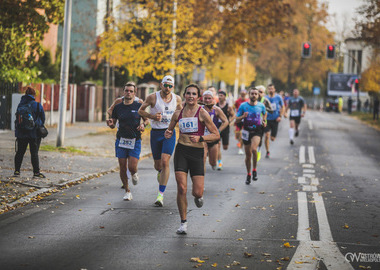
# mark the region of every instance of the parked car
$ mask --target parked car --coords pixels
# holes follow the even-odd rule
[[[339,112],[338,107],[338,98],[331,98],[327,99],[325,108],[326,112],[331,112],[331,111],[335,112]]]

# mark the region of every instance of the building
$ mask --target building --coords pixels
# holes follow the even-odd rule
[[[365,70],[369,67],[372,54],[372,48],[364,43],[361,39],[355,38],[349,38],[345,40],[347,52],[344,56],[344,62],[343,73],[350,74],[357,74],[359,75]]]

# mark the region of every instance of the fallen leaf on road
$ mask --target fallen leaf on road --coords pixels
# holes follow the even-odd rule
[[[229,190],[236,191],[234,190],[236,189],[232,188]]]
[[[168,254],[168,251],[163,251],[164,254]]]
[[[237,261],[233,261],[231,265],[234,266],[240,265],[240,262]]]
[[[244,251],[244,256],[245,258],[249,258],[253,256],[251,253],[245,252]]]
[[[303,264],[303,262],[297,261],[294,262],[297,264]]]
[[[227,256],[231,256],[233,254],[231,253],[226,253]]]
[[[203,214],[203,216],[209,216],[209,214]]]
[[[35,239],[35,236],[28,236],[29,239]]]
[[[240,241],[243,241],[243,238],[239,238],[236,240]]]
[[[244,266],[245,267],[241,267],[241,269],[248,269],[248,267]]]
[[[271,256],[271,254],[267,253],[262,253],[262,255],[268,257],[266,256]]]
[[[98,227],[101,229],[102,229],[106,228],[103,226]]]
[[[189,260],[192,262],[204,263],[205,261],[202,260],[198,257],[193,257]]]
[[[218,264],[216,263],[211,264],[212,267],[217,267]]]
[[[348,224],[344,224],[346,225],[342,226],[344,229],[349,229],[349,228]]]
[[[240,207],[240,205],[238,204],[236,204],[235,207]]]
[[[289,242],[286,242],[286,244],[285,242],[283,246],[286,248],[291,248],[296,247],[292,245],[291,246]]]
[[[79,199],[80,199],[80,195],[76,195],[76,198]]]
[[[288,257],[284,257],[280,259],[283,261],[289,261],[290,259],[290,257],[286,256]]]

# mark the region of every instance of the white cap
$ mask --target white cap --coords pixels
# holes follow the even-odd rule
[[[202,96],[209,95],[213,96],[213,93],[209,90],[205,90],[207,91],[204,91]]]
[[[174,78],[170,75],[168,75],[164,77],[162,81],[163,85],[165,83],[172,83],[174,86]]]

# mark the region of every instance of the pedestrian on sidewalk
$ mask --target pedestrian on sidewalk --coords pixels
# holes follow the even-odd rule
[[[25,87],[25,95],[22,96],[16,112],[15,131],[16,142],[15,144],[16,150],[15,159],[14,157],[15,167],[14,176],[20,176],[20,172],[23,159],[25,153],[28,145],[30,150],[31,157],[31,161],[33,168],[33,178],[46,178],[40,171],[38,153],[41,141],[41,136],[37,132],[37,127],[44,125],[45,121],[45,114],[42,105],[35,101],[36,91],[30,86]]]
[[[141,105],[142,104],[135,100],[135,94],[136,86],[134,82],[128,82],[124,87],[124,97],[123,101],[115,106],[112,111],[112,119],[107,120],[107,124],[110,128],[114,128],[118,120],[118,130],[116,136],[115,147],[116,157],[118,158],[120,170],[120,178],[126,193],[123,197],[124,200],[129,201],[133,199],[132,194],[128,184],[127,167],[132,175],[132,181],[134,185],[137,185],[139,179],[137,171],[138,159],[139,161],[141,150],[141,132],[143,132],[148,121],[144,119],[137,113]]]
[[[187,177],[189,170],[193,185],[192,186],[192,193],[196,206],[199,208],[203,206],[204,178],[204,142],[210,142],[218,140],[220,137],[219,133],[210,116],[197,102],[201,94],[199,86],[195,84],[190,84],[185,89],[185,105],[182,110],[178,110],[174,113],[169,126],[165,132],[165,138],[169,139],[173,135],[176,124],[179,123],[179,129],[180,133],[174,156],[174,162],[175,176],[177,184],[177,203],[181,220],[181,224],[176,234],[187,234]],[[210,131],[209,135],[204,134],[205,126]]]
[[[151,120],[151,130],[150,139],[151,149],[154,161],[154,167],[157,172],[157,179],[159,183],[157,199],[154,204],[159,207],[163,207],[163,197],[168,182],[170,170],[169,167],[169,162],[174,150],[176,140],[175,131],[173,136],[170,138],[165,138],[165,131],[168,127],[174,112],[182,108],[182,101],[180,97],[172,92],[174,88],[174,78],[168,74],[163,79],[160,85],[161,90],[151,94],[148,96],[140,108],[138,113],[142,116]],[[150,114],[145,110],[150,106]]]

